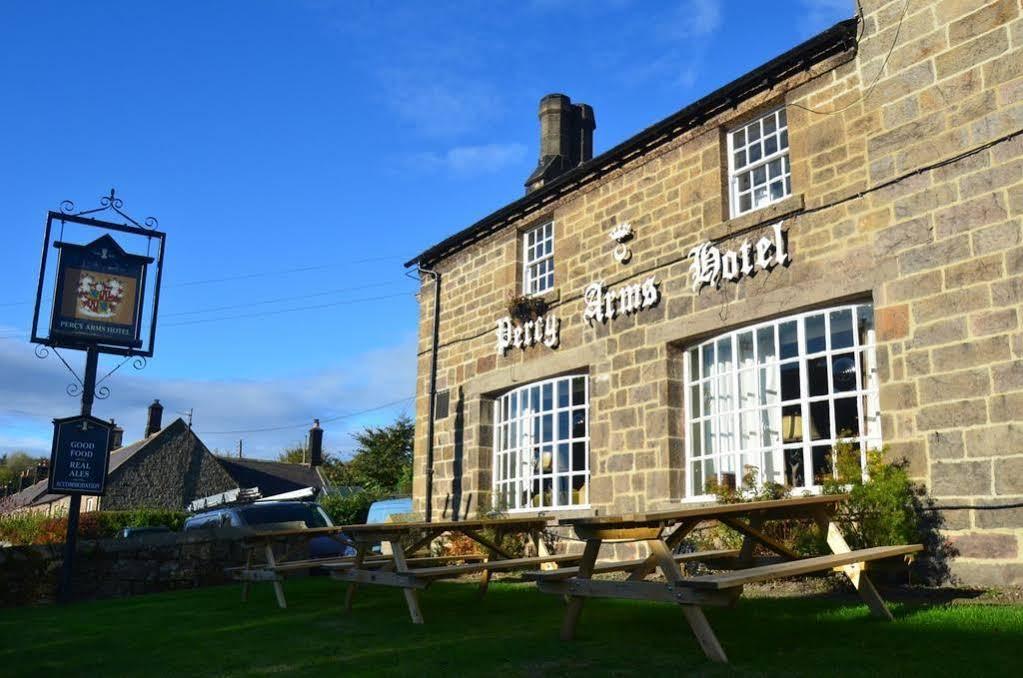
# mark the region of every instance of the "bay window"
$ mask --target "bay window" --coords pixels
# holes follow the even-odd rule
[[[493,483],[495,506],[509,510],[540,510],[588,506],[589,452],[588,419],[588,388],[586,376],[575,375],[551,379],[519,387],[499,397],[494,404],[494,432]]]
[[[860,450],[862,467],[867,450],[880,448],[880,423],[872,305],[855,304],[808,312],[733,331],[705,341],[684,352],[687,472],[687,496],[706,495],[708,486],[715,483],[740,488],[746,476],[758,485],[771,481],[798,490],[816,490],[834,471],[831,448],[838,440],[854,443]]]

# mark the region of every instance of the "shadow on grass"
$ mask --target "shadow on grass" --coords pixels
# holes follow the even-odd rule
[[[321,578],[288,581],[289,610],[277,609],[269,586],[254,587],[250,603],[241,604],[237,586],[75,605],[67,608],[45,607],[0,611],[0,665],[6,675],[38,675],[43,672],[116,675],[420,675],[637,675],[654,673],[712,675],[913,675],[921,674],[1018,675],[1019,648],[1023,645],[1023,608],[893,604],[895,623],[876,621],[858,601],[828,598],[742,600],[735,609],[710,609],[707,614],[733,664],[718,667],[706,662],[677,609],[670,605],[604,600],[587,601],[575,642],[558,641],[563,605],[560,598],[539,593],[530,585],[494,583],[485,599],[478,598],[476,585],[440,583],[420,594],[426,625],[411,625],[400,591],[378,588],[360,588],[352,614],[343,612],[344,586]]]

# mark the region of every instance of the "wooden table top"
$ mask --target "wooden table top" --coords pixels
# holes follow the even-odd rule
[[[414,530],[458,531],[465,530],[477,530],[487,528],[507,528],[523,530],[537,529],[557,523],[552,517],[543,517],[531,516],[527,517],[490,518],[455,521],[432,521],[402,522],[347,525],[342,528],[345,532],[353,533],[366,532],[380,533],[385,532],[402,532]]]
[[[337,534],[347,530],[346,526],[328,526],[330,527],[308,528],[298,528],[283,530],[275,530],[263,532],[255,532],[245,537],[244,541],[263,541],[298,536],[306,536],[311,537]]]
[[[631,514],[569,518],[561,520],[561,524],[595,526],[638,525],[668,525],[689,519],[704,519],[711,520],[723,517],[740,517],[752,514],[758,514],[770,519],[779,519],[807,514],[815,508],[833,506],[848,500],[848,494],[839,495],[821,495],[752,502],[743,502],[731,504],[712,503],[683,506],[675,508]]]

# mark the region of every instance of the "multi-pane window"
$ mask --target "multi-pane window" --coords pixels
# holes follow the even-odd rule
[[[729,133],[728,138],[729,162],[729,176],[731,213],[733,217],[755,210],[782,199],[791,194],[791,184],[786,113],[783,108],[767,114]]]
[[[524,265],[523,286],[523,294],[538,294],[554,288],[554,256],[553,252],[554,238],[554,224],[550,222],[525,232],[523,236]]]
[[[704,495],[712,483],[741,488],[744,477],[753,477],[757,483],[774,482],[796,489],[817,489],[826,478],[834,477],[832,448],[836,441],[850,441],[859,447],[863,465],[867,449],[880,449],[880,423],[872,305],[858,304],[805,313],[734,331],[704,342],[685,353],[687,479],[689,496]]]
[[[553,509],[588,505],[588,387],[586,376],[570,376],[533,383],[508,392],[495,401],[493,479],[494,496],[497,507],[510,510]]]

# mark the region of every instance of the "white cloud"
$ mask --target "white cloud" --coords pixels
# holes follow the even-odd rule
[[[805,38],[813,36],[838,22],[856,15],[856,0],[799,0],[803,10],[798,21],[798,28],[801,36]]]
[[[519,143],[495,144],[460,146],[441,152],[422,152],[407,156],[405,164],[413,169],[429,172],[445,171],[458,175],[475,175],[496,172],[521,162],[526,158],[527,149],[525,145]]]
[[[114,419],[125,429],[125,442],[139,439],[144,432],[147,405],[156,397],[164,406],[165,425],[191,408],[194,412],[194,427],[210,449],[234,450],[240,438],[248,455],[270,458],[287,445],[302,441],[314,417],[325,419],[406,398],[414,394],[415,372],[415,339],[410,336],[399,344],[358,355],[348,361],[313,372],[271,379],[206,380],[152,378],[125,365],[103,385],[110,387],[109,399],[95,401],[94,415]],[[65,388],[73,379],[54,356],[42,361],[33,356],[32,347],[20,341],[0,340],[0,454],[25,447],[36,453],[48,453],[48,442],[40,448],[39,441],[47,441],[52,432],[51,418],[76,414],[79,401],[66,395]],[[405,403],[366,415],[324,423],[326,449],[335,451],[352,449],[350,434],[365,425],[386,422],[403,410],[411,412],[411,406]],[[213,432],[271,428],[286,425],[295,425],[287,430],[245,433],[217,433]],[[117,363],[101,364],[101,374]]]
[[[432,137],[450,137],[477,130],[495,118],[501,111],[499,94],[491,85],[481,80],[457,75],[455,69],[443,71],[426,65],[409,65],[404,68],[392,68],[381,71],[379,75],[387,105],[391,107],[397,115],[415,128],[417,132]]]
[[[665,16],[661,21],[661,32],[665,38],[673,40],[680,40],[706,37],[715,32],[721,25],[721,0],[684,0]]]

